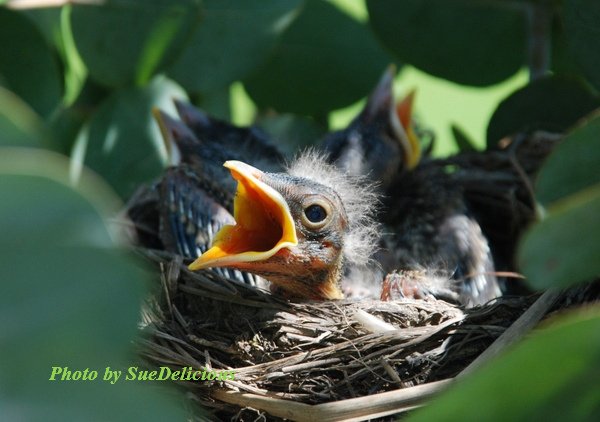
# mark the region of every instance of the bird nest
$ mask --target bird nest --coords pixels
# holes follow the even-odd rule
[[[168,367],[175,371],[204,371],[205,380],[181,379],[177,382],[187,389],[190,397],[210,414],[201,418],[324,420],[369,419],[398,413],[415,408],[442,389],[454,378],[469,371],[513,341],[550,313],[590,298],[589,288],[560,293],[552,291],[539,295],[498,298],[483,306],[467,309],[433,298],[421,299],[310,302],[300,303],[288,302],[258,288],[222,277],[210,271],[190,272],[181,257],[164,251],[137,249],[160,268],[160,290],[149,298],[144,310],[145,329],[150,334],[139,343],[141,353],[150,367]],[[508,221],[519,230],[534,217],[529,177],[536,172],[542,159],[550,149],[546,140],[540,153],[537,147],[541,144],[532,141],[516,147],[483,154],[464,154],[442,163],[458,166],[455,177],[465,185],[466,196],[485,205],[492,200],[502,200],[503,210],[511,216]],[[493,186],[507,183],[490,199],[490,190],[483,189],[486,197],[477,195],[478,187],[497,178]],[[469,190],[471,180],[479,183]],[[507,192],[513,196],[502,199]]]
[[[293,420],[337,420],[349,418],[370,418],[410,410],[441,390],[453,378],[460,374],[511,327],[529,328],[550,312],[580,302],[590,295],[588,290],[563,293],[550,292],[542,296],[502,297],[483,306],[465,310],[440,300],[338,301],[295,303],[284,301],[256,288],[218,276],[208,271],[193,273],[187,270],[180,257],[152,250],[140,251],[160,267],[162,294],[150,298],[144,313],[144,320],[151,335],[140,343],[142,354],[152,367],[169,367],[175,372],[183,368],[235,374],[222,380],[179,381],[202,407],[214,413],[212,417],[254,419],[261,413]]]

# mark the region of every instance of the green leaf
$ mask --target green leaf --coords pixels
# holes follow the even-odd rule
[[[61,58],[64,69],[64,93],[63,104],[68,105],[72,103],[77,97],[85,81],[87,75],[87,71],[75,47],[71,29],[70,18],[71,6],[67,6],[60,8],[36,8],[23,11],[37,26],[46,38],[48,44],[54,46]]]
[[[188,91],[205,93],[224,88],[233,82],[244,78],[264,61],[275,45],[276,41],[297,15],[300,0],[205,0],[203,4],[203,21],[195,31],[188,45],[168,74]]]
[[[0,86],[0,146],[17,146],[40,147],[48,144],[46,142],[47,133],[43,123],[40,118],[29,106],[13,93]]]
[[[495,146],[503,137],[508,136],[520,131],[530,131],[540,129],[556,132],[562,132],[568,129],[584,116],[596,108],[600,106],[600,99],[592,94],[588,88],[580,81],[564,77],[546,77],[535,81],[516,91],[500,103],[490,120],[487,131],[487,147]]]
[[[179,55],[192,29],[199,17],[199,10],[196,0],[155,0],[151,7],[146,0],[108,0],[100,6],[79,5],[73,7],[71,16],[72,30],[77,48],[91,75],[96,81],[111,86],[120,86],[135,82],[142,85]]]
[[[140,303],[149,277],[129,255],[114,246],[105,219],[106,211],[113,208],[114,198],[108,199],[106,185],[87,173],[77,190],[68,184],[68,160],[55,154],[38,150],[4,149],[0,155],[0,216],[3,222],[3,234],[0,238],[0,303],[0,405],[4,418],[11,420],[116,420],[183,419],[186,415],[165,394],[123,381],[114,385],[102,380],[106,366],[122,370],[133,364],[132,340],[137,333]],[[49,381],[53,367],[67,368],[72,371],[81,370],[98,371],[98,379],[91,381]]]
[[[485,421],[576,420],[595,420],[600,411],[600,391],[596,386],[600,376],[600,315],[597,309],[593,312],[573,314],[539,331],[510,351],[471,376],[460,381],[430,405],[416,412],[407,420],[411,422],[424,421]]]
[[[172,98],[185,98],[184,92],[174,83],[163,77],[156,77],[146,88],[129,88],[117,91],[104,101],[90,120],[80,131],[73,150],[72,169],[75,176],[84,163],[102,175],[122,197],[128,197],[140,184],[158,176],[168,161],[167,150],[151,112],[153,106],[175,113]]]
[[[600,22],[600,2],[587,0],[564,0],[564,19],[565,31],[570,52],[577,62],[591,83],[600,90],[600,27],[597,22]]]
[[[536,189],[536,196],[545,206],[553,202],[590,186],[600,184],[600,113],[595,113],[584,123],[568,134],[565,138],[555,149],[545,162],[537,178]]]
[[[480,86],[489,85],[502,81],[517,72],[525,60],[526,39],[525,35],[526,23],[524,9],[501,2],[462,0],[419,0],[389,1],[367,0],[371,26],[384,44],[403,62],[408,63],[430,74],[463,84]]]
[[[268,134],[287,155],[292,156],[298,151],[315,144],[315,142],[325,136],[327,129],[312,119],[307,117],[290,114],[268,114],[257,119],[256,125],[263,129]]]
[[[193,96],[193,100],[196,105],[207,113],[216,118],[228,121],[231,120],[231,95],[229,87],[204,93]]]
[[[44,117],[50,115],[60,102],[62,86],[61,78],[56,59],[44,38],[34,24],[22,14],[5,8],[0,8],[0,39],[4,40],[0,53],[0,84],[11,90],[21,97],[39,114]]]
[[[52,8],[40,8],[24,9],[21,13],[25,14],[35,25],[44,37],[47,44],[61,49],[60,19],[62,8],[54,7]]]
[[[263,108],[272,107],[281,112],[315,115],[322,115],[330,111],[350,104],[365,96],[372,88],[385,68],[391,60],[374,39],[366,27],[351,18],[328,2],[315,0],[308,0],[303,10],[282,37],[277,47],[267,63],[257,69],[244,83],[249,95]]]
[[[579,282],[589,281],[600,275],[600,248],[598,241],[600,234],[600,175],[598,171],[600,167],[600,114],[596,113],[585,123],[566,136],[547,159],[538,176],[536,195],[547,210],[545,218],[529,230],[521,241],[518,256],[521,270],[528,278],[528,283],[535,288],[540,289],[555,286],[567,286]]]
[[[88,121],[103,100],[107,98],[110,92],[100,85],[87,78],[84,81],[83,87],[77,88],[77,97],[73,103],[64,106],[57,111],[47,123],[52,133],[52,143],[49,147],[53,150],[68,155],[72,149],[79,132],[84,124]]]
[[[539,223],[533,226],[524,236],[520,244],[518,254],[519,267],[526,276],[528,284],[534,288],[541,289],[555,286],[564,287],[580,282],[591,281],[600,274],[600,247],[598,243],[600,236],[600,184],[579,192],[554,203],[547,210],[546,217]]]
[[[568,38],[565,32],[564,24],[554,24],[552,27],[550,60],[551,58],[551,70],[554,74],[571,75],[579,75],[581,71],[568,46]]]

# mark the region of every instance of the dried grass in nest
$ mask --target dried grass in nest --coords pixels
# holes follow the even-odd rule
[[[144,316],[152,335],[140,343],[142,354],[152,366],[187,367],[235,371],[235,379],[216,382],[180,382],[193,394],[194,400],[213,412],[211,417],[242,419],[262,417],[302,420],[359,420],[384,416],[412,409],[445,387],[452,378],[466,372],[520,337],[546,315],[560,296],[558,292],[550,291],[541,296],[500,298],[484,306],[465,310],[440,300],[352,301],[334,301],[315,303],[289,303],[251,286],[222,278],[209,271],[190,273],[179,256],[141,248],[141,253],[160,267],[162,293],[150,299]],[[462,179],[467,193],[483,201],[486,206],[497,206],[485,202],[485,197],[502,200],[503,208],[510,216],[509,222],[519,230],[533,218],[529,177],[537,171],[539,164],[551,148],[547,143],[526,142],[509,150],[459,156],[447,161],[458,166],[455,176]],[[588,290],[564,294],[556,309],[586,300]],[[497,188],[496,181],[511,185]],[[476,176],[483,168],[486,177]]]
[[[448,380],[458,375],[516,321],[527,309],[531,315],[508,338],[511,342],[548,312],[559,293],[551,292],[536,301],[537,296],[502,298],[481,307],[465,310],[439,300],[364,301],[360,302],[338,301],[315,303],[288,303],[247,285],[223,279],[207,271],[196,273],[189,272],[178,257],[170,257],[162,252],[143,250],[143,254],[160,265],[164,296],[161,300],[154,298],[146,310],[146,322],[152,325],[152,336],[141,343],[143,356],[154,366],[186,367],[235,370],[235,379],[221,382],[183,382],[203,407],[211,408],[220,419],[238,414],[240,406],[260,409],[276,416],[299,420],[333,420],[350,417],[375,417],[413,408],[444,387]],[[382,327],[373,329],[363,311],[383,321]],[[569,294],[558,307],[567,306],[585,299]],[[313,405],[328,403],[329,409]]]

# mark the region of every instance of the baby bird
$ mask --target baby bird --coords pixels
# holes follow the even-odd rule
[[[385,73],[369,98],[365,107],[346,129],[330,134],[324,141],[324,147],[329,153],[329,162],[352,174],[366,176],[378,184],[382,194],[383,209],[379,217],[385,228],[381,237],[382,248],[377,257],[385,273],[408,270],[432,275],[428,283],[415,283],[415,296],[423,297],[429,294],[438,297],[450,298],[467,306],[481,304],[502,294],[494,273],[494,267],[489,245],[476,220],[470,215],[461,190],[437,160],[421,156],[420,145],[411,124],[412,94],[396,106],[392,90],[393,68],[389,68]]]
[[[148,186],[142,186],[129,202],[127,213],[134,225],[139,243],[147,247],[167,250],[187,258],[195,259],[209,249],[216,233],[223,225],[235,223],[232,214],[236,185],[222,165],[223,161],[244,159],[252,164],[275,171],[283,169],[283,156],[261,131],[255,128],[240,128],[209,117],[189,104],[176,101],[175,105],[181,120],[177,120],[158,110],[154,113],[165,142],[176,160],[176,165],[168,168],[159,180]],[[219,274],[254,284],[254,277],[238,271],[218,270]]]
[[[356,176],[366,176],[373,181],[377,182],[381,190],[385,190],[392,182],[398,172],[413,169],[419,162],[421,152],[417,138],[411,124],[411,116],[414,93],[410,93],[406,98],[396,105],[393,93],[393,80],[395,68],[391,65],[384,73],[377,85],[370,95],[364,108],[352,122],[345,129],[333,132],[326,136],[322,142],[322,147],[328,154],[328,160],[346,173]]]
[[[212,247],[189,266],[192,271],[212,267],[224,267],[247,271],[262,276],[271,282],[274,290],[291,299],[311,299],[315,300],[338,299],[343,297],[340,287],[344,264],[350,262],[356,265],[365,265],[369,260],[377,228],[373,218],[374,195],[362,180],[346,176],[331,165],[325,162],[323,157],[313,151],[309,151],[290,164],[284,173],[267,173],[240,161],[228,161],[224,164],[238,184],[234,204],[235,225],[226,225],[217,233]]]

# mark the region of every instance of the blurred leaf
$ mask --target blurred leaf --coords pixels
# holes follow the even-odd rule
[[[102,86],[95,83],[88,78],[84,80],[84,85],[80,88],[75,102],[67,106],[65,105],[58,110],[47,123],[52,133],[52,141],[51,150],[69,155],[81,128],[95,111],[105,98],[107,98],[110,92]]]
[[[62,50],[63,60],[65,64],[65,86],[64,105],[71,105],[77,98],[84,87],[87,77],[88,72],[77,50],[73,36],[70,17],[72,11],[72,7],[63,7],[61,15],[61,30]]]
[[[528,284],[537,289],[541,289],[555,286],[564,287],[580,282],[590,281],[600,274],[600,248],[598,241],[600,234],[600,184],[596,184],[593,188],[589,188],[555,202],[547,210],[547,214],[543,221],[533,226],[524,236],[519,246],[519,267],[527,277]]]
[[[20,13],[0,7],[0,39],[4,40],[0,53],[0,84],[8,88],[24,99],[39,114],[44,117],[49,116],[60,102],[62,86],[60,73],[56,60],[44,38],[33,23],[26,17]]]
[[[272,107],[281,112],[289,112],[301,114],[320,115],[355,102],[371,90],[385,68],[391,60],[374,39],[366,27],[351,18],[328,2],[316,0],[307,0],[303,10],[282,37],[270,59],[260,67],[244,82],[249,95],[263,108]]]
[[[539,173],[536,194],[539,199],[548,209],[545,218],[529,230],[521,241],[518,255],[520,267],[528,279],[528,283],[535,288],[540,289],[556,286],[563,287],[579,282],[589,281],[600,274],[600,247],[597,240],[600,236],[600,175],[598,171],[600,167],[600,116],[597,112],[591,119],[573,131],[556,148],[547,160]]]
[[[600,89],[600,27],[600,2],[587,0],[564,0],[564,15],[565,31],[569,48],[572,56],[574,57],[591,83],[598,89]]]
[[[568,46],[567,37],[564,26],[564,21],[562,20],[562,16],[556,16],[555,21],[553,22],[551,38],[551,69],[554,74],[573,75],[577,75],[581,73],[581,70],[572,56],[572,54]]]
[[[510,351],[471,376],[460,381],[430,405],[419,410],[406,420],[413,422],[422,421],[485,421],[575,420],[579,421],[594,420],[600,410],[600,390],[596,388],[600,373],[600,314],[597,309],[591,312],[572,314],[553,325],[540,330]]]
[[[34,22],[44,35],[48,44],[53,45],[59,53],[61,57],[64,69],[64,93],[63,104],[70,105],[77,97],[85,81],[87,75],[87,71],[75,47],[71,29],[70,17],[71,9],[70,5],[59,8],[36,8],[24,10],[24,13]]]
[[[151,76],[173,61],[181,51],[192,29],[199,17],[198,6],[196,0],[155,0],[150,6],[146,0],[108,0],[101,6],[87,6],[83,5],[73,6],[71,17],[72,29],[77,48],[91,75],[97,81],[110,86],[119,86],[134,82],[144,85]]]
[[[21,10],[21,13],[25,14],[37,27],[46,40],[46,44],[58,47],[60,50],[60,44],[62,43],[60,31],[60,19],[62,8],[58,7],[54,7],[50,8],[34,8]]]
[[[569,134],[565,138],[555,149],[545,162],[537,177],[536,190],[536,196],[544,205],[548,205],[552,202],[591,186],[600,184],[600,113],[595,113],[592,117]]]
[[[5,146],[33,146],[40,147],[47,144],[46,139],[47,134],[43,123],[37,114],[25,103],[13,93],[0,86],[0,147]]]
[[[8,154],[0,154],[0,215],[6,226],[0,239],[0,328],[0,406],[4,418],[12,420],[121,420],[185,418],[180,406],[173,405],[168,396],[135,384],[119,383],[113,385],[102,380],[105,368],[126,369],[132,362],[133,353],[131,341],[136,333],[143,288],[149,277],[140,270],[138,263],[112,245],[102,211],[88,201],[89,193],[74,189],[64,182],[69,168],[67,159],[52,153],[11,149]],[[90,369],[98,371],[98,379],[91,381],[49,381],[53,366],[68,367],[70,371]],[[86,190],[101,194],[106,189],[101,182],[84,177]]]
[[[128,197],[138,185],[159,175],[168,160],[166,148],[151,112],[153,106],[175,113],[172,98],[184,99],[185,95],[181,88],[164,77],[156,77],[146,88],[129,88],[114,92],[99,108],[88,123],[80,131],[74,147],[71,167],[75,178],[84,163],[102,175],[122,197]]]
[[[231,96],[229,87],[226,88],[195,95],[193,98],[196,105],[212,116],[220,119],[229,121],[231,118]]]
[[[435,76],[441,77],[458,83],[479,86],[490,85],[501,81],[516,73],[525,61],[526,34],[525,10],[517,5],[499,2],[464,0],[405,0],[400,2],[371,0],[367,0],[371,26],[382,41],[399,59]]]
[[[266,59],[281,34],[295,18],[301,1],[295,0],[205,0],[203,4],[203,21],[195,31],[190,42],[174,66],[169,72],[170,76],[188,90],[194,92],[209,92],[226,87],[233,82],[245,77]]]
[[[265,116],[261,116],[255,124],[263,129],[287,155],[291,156],[298,151],[314,144],[325,135],[327,128],[320,125],[314,120],[307,117],[289,114],[269,114]]]
[[[487,147],[495,146],[503,137],[508,136],[520,131],[530,131],[540,129],[557,132],[562,132],[568,129],[581,118],[596,108],[600,106],[600,99],[594,96],[585,85],[576,80],[563,77],[547,77],[535,81],[516,91],[500,103],[490,120],[487,131]]]
[[[475,143],[461,127],[455,124],[451,124],[451,130],[453,135],[457,146],[460,152],[476,151]]]

